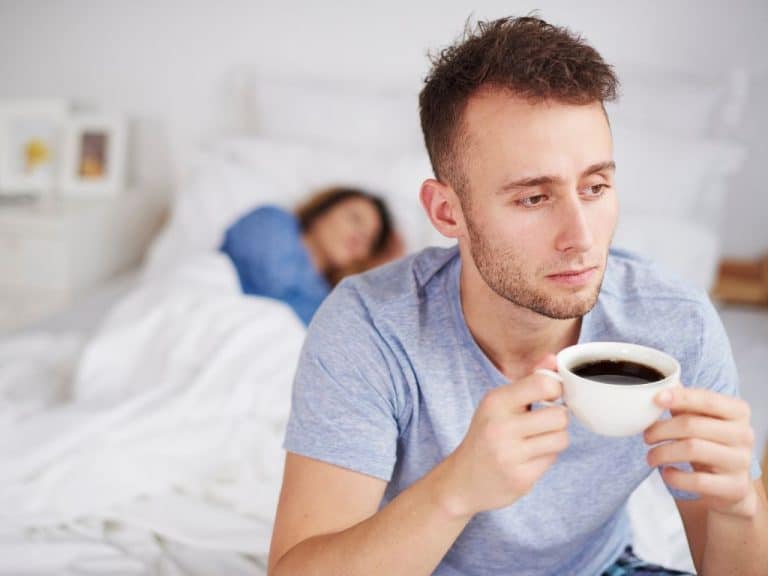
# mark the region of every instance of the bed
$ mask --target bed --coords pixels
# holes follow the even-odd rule
[[[153,573],[148,567],[183,562],[186,552],[193,553],[192,567],[203,561],[241,564],[245,573],[261,565],[267,552],[282,467],[281,437],[287,415],[293,369],[305,331],[287,306],[265,299],[242,297],[236,275],[225,257],[214,253],[187,262],[161,278],[138,283],[118,300],[94,334],[84,338],[73,332],[29,333],[4,344],[3,403],[0,469],[2,512],[0,536],[0,573],[73,574],[95,563],[105,572],[134,569],[136,573]],[[56,554],[37,554],[49,548]],[[254,362],[254,349],[261,351]]]
[[[0,574],[263,574],[282,469],[281,435],[288,415],[291,378],[305,329],[285,305],[264,299],[242,297],[232,265],[215,250],[225,226],[244,210],[265,202],[289,207],[311,189],[335,183],[364,186],[387,197],[409,250],[447,242],[431,229],[417,201],[418,185],[431,174],[417,129],[415,91],[401,86],[352,86],[320,79],[254,78],[245,83],[250,135],[213,141],[200,148],[174,198],[171,219],[150,250],[142,269],[107,286],[91,302],[0,343]],[[712,281],[719,253],[717,212],[726,194],[728,179],[742,163],[744,150],[717,133],[725,109],[733,122],[734,97],[727,80],[647,77],[647,71],[634,85],[628,107],[616,113],[613,127],[623,204],[617,243],[652,256],[686,280],[706,290]],[[657,474],[637,489],[629,505],[639,553],[649,559],[686,570],[692,567],[679,517]],[[659,98],[678,99],[686,107],[650,116],[648,107]]]

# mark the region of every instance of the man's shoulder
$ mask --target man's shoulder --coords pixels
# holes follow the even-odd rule
[[[354,290],[367,300],[382,304],[395,301],[403,297],[423,298],[426,288],[447,269],[448,265],[457,257],[458,251],[455,247],[447,248],[430,247],[391,263],[379,267],[365,273],[350,277],[345,282],[347,288]]]
[[[695,307],[708,305],[708,296],[702,291],[692,286],[685,280],[674,272],[663,268],[651,260],[636,253],[618,248],[610,248],[607,268],[601,291],[601,297],[621,302],[625,306],[634,304],[643,305],[661,304],[666,305],[670,303]]]
[[[665,350],[687,364],[698,365],[703,341],[708,338],[712,338],[721,331],[718,314],[705,292],[690,285],[672,271],[666,270],[652,261],[631,252],[611,249],[608,266],[597,305],[592,316],[592,337],[598,339],[627,340]]]
[[[458,255],[456,247],[448,248],[431,247],[370,271],[344,279],[324,302],[312,324],[334,325],[338,326],[345,322],[362,320],[367,323],[395,322],[412,318],[433,287],[441,281]]]
[[[591,315],[589,338],[597,340],[630,341],[663,350],[677,358],[683,370],[681,380],[686,385],[719,389],[725,386],[735,387],[736,378],[727,335],[716,309],[704,291],[691,286],[672,271],[666,270],[649,260],[627,251],[612,249],[598,304]]]

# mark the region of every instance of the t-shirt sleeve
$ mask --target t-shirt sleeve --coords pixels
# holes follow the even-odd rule
[[[293,386],[291,411],[283,447],[288,451],[389,481],[396,461],[398,437],[398,403],[396,389],[403,379],[397,362],[356,291],[343,281],[324,302],[310,325],[300,358]]]
[[[708,389],[721,394],[733,397],[739,397],[738,382],[738,374],[728,337],[719,315],[707,298],[702,309],[701,320],[699,324],[700,352],[698,366],[694,374],[692,382],[684,382],[685,386]],[[688,500],[698,498],[695,494],[679,490],[668,486],[669,491],[675,498]],[[753,450],[751,465],[751,475],[754,480],[761,476],[761,471],[757,456]],[[689,464],[675,466],[687,471],[692,470]]]

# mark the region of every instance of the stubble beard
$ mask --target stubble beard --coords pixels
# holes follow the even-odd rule
[[[557,297],[547,294],[542,289],[537,289],[523,273],[524,267],[521,257],[508,248],[494,246],[473,224],[470,218],[464,215],[470,239],[470,252],[481,277],[493,292],[512,303],[552,319],[564,320],[582,317],[594,307],[597,301],[603,278],[602,276],[593,290],[585,294],[568,294]],[[537,270],[536,277],[541,276]]]

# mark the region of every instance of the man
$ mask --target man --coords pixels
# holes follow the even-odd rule
[[[650,264],[622,251],[608,251],[617,217],[611,132],[602,102],[615,98],[617,80],[598,54],[574,34],[533,17],[482,23],[461,42],[439,54],[420,97],[421,122],[436,178],[423,182],[420,197],[431,223],[443,234],[458,240],[458,249],[432,249],[342,283],[324,304],[311,324],[296,376],[292,412],[285,443],[288,454],[270,556],[271,574],[498,575],[665,573],[634,558],[624,504],[635,487],[657,466],[677,500],[697,568],[703,574],[767,574],[768,508],[751,449],[753,441],[747,404],[736,397],[736,375],[725,333],[706,297],[668,281]],[[665,350],[680,360],[684,387],[656,398],[673,416],[655,423],[642,435],[616,439],[591,434],[560,407],[537,404],[561,396],[561,384],[533,370],[553,366],[553,354],[570,344],[598,340],[632,341]]]

